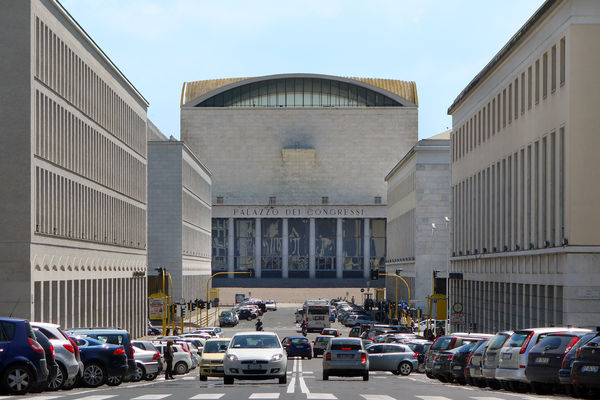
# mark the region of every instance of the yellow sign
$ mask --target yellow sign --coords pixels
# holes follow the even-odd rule
[[[215,299],[219,298],[219,292],[218,288],[210,288],[209,290],[208,297],[208,301],[212,301]]]
[[[375,301],[380,302],[385,300],[385,288],[375,288]]]

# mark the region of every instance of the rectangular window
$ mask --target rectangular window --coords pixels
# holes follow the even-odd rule
[[[518,118],[519,113],[518,112],[519,108],[518,104],[519,98],[518,92],[519,88],[519,83],[518,78],[516,78],[514,84],[515,91],[514,92],[514,119],[517,120]]]
[[[547,231],[547,139],[545,136],[542,141],[541,158],[541,169],[542,167],[541,176],[541,207],[542,229],[543,247],[547,247],[546,242],[548,238]]]
[[[559,204],[559,224],[560,242],[562,245],[565,237],[565,168],[565,128],[561,126],[559,136]]]
[[[507,93],[506,89],[504,89],[502,95],[502,126],[505,127],[506,127],[507,119],[507,99],[506,97]]]
[[[508,111],[507,109],[508,117],[508,123],[510,124],[512,121],[512,84],[509,84],[508,93]]]
[[[497,132],[500,132],[501,128],[501,96],[500,92],[497,96]]]
[[[363,219],[343,219],[342,222],[343,258],[343,266],[344,270],[363,270]]]
[[[532,105],[532,99],[533,101],[532,92],[533,77],[532,74],[532,68],[531,65],[528,69],[528,109],[531,109]]]
[[[543,98],[547,98],[548,80],[548,57],[547,53],[543,53],[542,64],[542,92]]]
[[[496,101],[494,98],[492,101],[492,134],[495,135],[496,125]]]
[[[337,225],[336,219],[328,218],[315,219],[315,254],[316,270],[335,270],[336,266],[336,247]]]
[[[551,89],[553,93],[556,89],[557,71],[556,72],[557,67],[556,52],[556,45],[554,45],[553,47],[552,45],[551,56]]]
[[[528,144],[527,151],[527,180],[526,184],[527,196],[526,215],[527,227],[527,240],[526,246],[531,249],[532,235],[532,226],[531,222],[532,210],[532,191],[531,187],[532,181],[532,146]]]
[[[524,114],[525,110],[525,73],[522,73],[521,76],[521,114]]]
[[[513,158],[511,154],[507,160],[507,173],[506,177],[507,187],[507,195],[506,206],[507,234],[506,245],[509,250],[512,246],[512,226],[513,228],[512,220],[513,212],[516,212],[516,209],[513,210],[513,171]]]
[[[328,204],[329,202],[329,198],[327,196],[323,196],[321,199],[321,204]]]
[[[234,250],[235,270],[246,270],[254,268],[255,240],[255,219],[235,219],[234,228],[235,247]]]
[[[261,220],[262,227],[261,228],[262,237],[261,244],[262,248],[261,253],[261,265],[263,270],[280,271],[282,264],[282,223],[282,219],[278,218],[265,218]]]
[[[488,103],[487,108],[487,134],[488,140],[490,137],[490,103]]]
[[[535,65],[535,104],[538,104],[539,102],[540,87],[539,83],[540,79],[540,65],[539,60],[536,60]]]
[[[565,82],[566,78],[566,42],[564,36],[560,41],[560,83],[562,86]]]
[[[481,128],[483,140],[484,143],[486,139],[486,107],[484,107],[482,112],[480,112],[481,118]]]
[[[473,118],[473,133],[474,147],[477,147],[479,144],[480,146],[480,140],[478,126],[478,118],[476,113]]]
[[[556,242],[556,174],[556,132],[551,132],[550,137],[550,205],[550,241],[552,246],[554,246]]]
[[[273,205],[276,204],[276,196],[270,196],[269,199],[269,205]]]
[[[309,267],[309,244],[310,230],[309,219],[291,218],[288,221],[288,243],[289,265],[290,277],[292,277],[296,271],[305,271],[304,274],[307,274]]]

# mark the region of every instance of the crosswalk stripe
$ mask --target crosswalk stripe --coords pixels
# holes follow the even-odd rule
[[[190,400],[217,400],[224,396],[226,394],[222,393],[218,393],[216,394],[199,394],[195,396],[190,398]]]
[[[131,400],[160,400],[169,396],[171,396],[171,394],[147,394],[149,395],[144,395],[137,397],[136,397]]]
[[[308,393],[307,396],[307,400],[334,400],[338,398],[333,394],[329,393]]]
[[[361,394],[362,397],[366,400],[395,400],[394,398],[387,395],[367,394]]]
[[[118,397],[115,395],[93,395],[91,396],[87,396],[74,399],[76,400],[103,400],[115,397]]]
[[[254,393],[248,398],[251,399],[278,399],[280,395],[280,393]]]
[[[438,396],[414,396],[423,400],[452,400],[448,398],[446,398],[448,397]]]
[[[496,397],[470,397],[471,399],[478,400],[505,400],[497,397]]]
[[[37,400],[49,400],[61,398],[63,396],[49,395],[43,395],[45,396],[40,396],[34,398]],[[2,400],[12,398],[10,397],[4,397],[0,396],[0,400],[1,398]]]

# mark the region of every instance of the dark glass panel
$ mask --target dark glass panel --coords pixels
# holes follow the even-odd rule
[[[288,253],[289,257],[288,264],[289,271],[300,270],[308,270],[309,266],[309,219],[292,218],[288,220]]]

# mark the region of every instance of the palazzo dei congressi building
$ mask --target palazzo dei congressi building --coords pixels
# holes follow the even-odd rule
[[[417,141],[417,96],[415,83],[384,79],[352,78],[310,74],[287,74],[248,78],[237,78],[188,82],[183,85],[181,116],[182,139],[211,170],[213,179],[212,196],[212,270],[226,272],[254,271],[254,279],[244,274],[224,274],[214,285],[276,286],[364,285],[372,267],[384,267],[386,252],[386,174]]]

